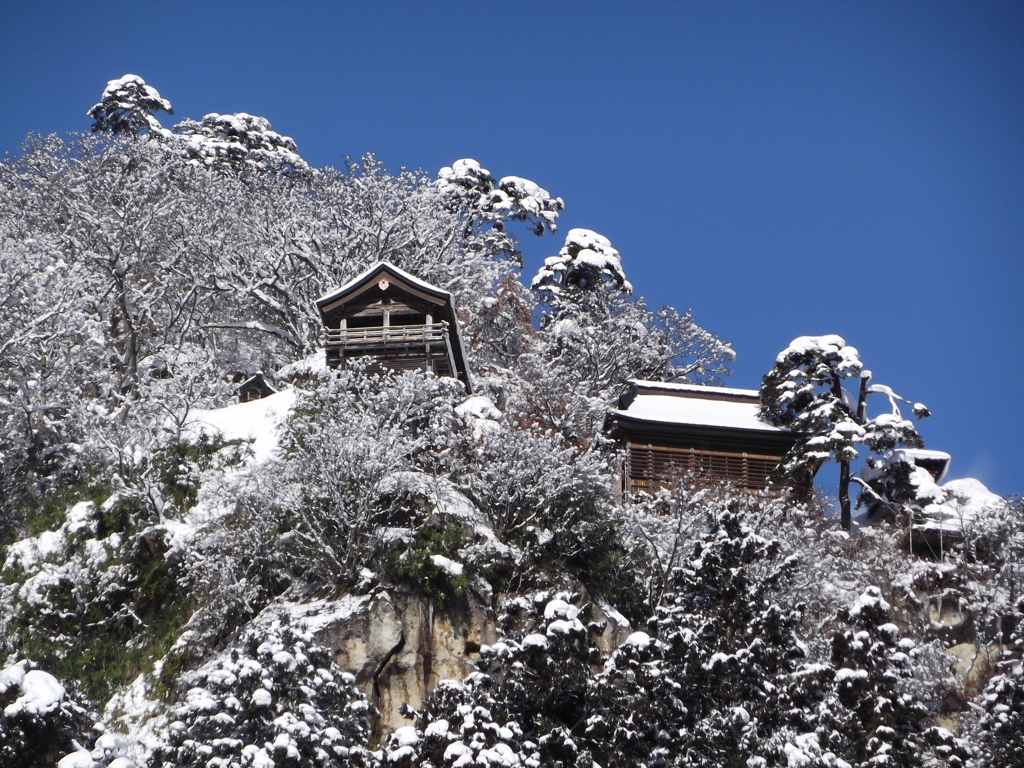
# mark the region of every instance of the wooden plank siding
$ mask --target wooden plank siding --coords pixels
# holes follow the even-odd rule
[[[630,493],[641,492],[652,494],[659,489],[671,485],[673,479],[691,473],[721,480],[728,480],[750,490],[761,490],[769,486],[768,478],[779,461],[779,456],[684,448],[629,441],[627,450],[626,471]]]

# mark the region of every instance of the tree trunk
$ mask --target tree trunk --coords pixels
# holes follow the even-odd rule
[[[851,505],[849,492],[850,480],[850,462],[847,460],[840,460],[840,473],[838,491],[841,515],[841,523],[844,530],[850,531],[852,527]]]
[[[844,530],[851,531],[852,525],[851,504],[849,494],[850,476],[850,464],[848,460],[840,461],[839,497],[841,516],[841,523]],[[857,409],[854,417],[857,424],[864,426],[866,415],[866,409],[867,387],[871,379],[870,372],[864,371],[861,375],[858,396]]]

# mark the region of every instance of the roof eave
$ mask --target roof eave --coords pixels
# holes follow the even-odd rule
[[[385,271],[390,272],[392,276],[408,283],[415,288],[447,302],[451,302],[451,293],[419,279],[386,260],[380,260],[342,286],[320,297],[315,303],[322,315],[324,306],[336,303],[347,294],[356,292],[371,281],[380,273]]]

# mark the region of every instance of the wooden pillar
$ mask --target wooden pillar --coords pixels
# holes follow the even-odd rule
[[[431,329],[433,321],[432,314],[428,311],[425,316],[424,341],[425,365],[425,371],[433,371],[430,335]]]

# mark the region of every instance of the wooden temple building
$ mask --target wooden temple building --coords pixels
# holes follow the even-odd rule
[[[270,395],[275,394],[277,390],[272,387],[266,380],[262,372],[258,372],[241,383],[237,389],[239,397],[239,403],[243,403],[264,398]]]
[[[610,434],[624,445],[626,453],[622,482],[624,493],[653,492],[676,481],[684,475],[694,473],[713,479],[731,481],[744,488],[760,491],[769,485],[768,478],[782,457],[797,442],[795,434],[763,422],[758,418],[759,394],[753,390],[634,380],[609,418]]]
[[[417,278],[386,261],[380,261],[343,286],[319,299],[316,303],[326,329],[326,360],[329,367],[344,366],[346,360],[370,356],[383,368],[400,369],[420,369],[461,380],[469,392],[471,387],[465,352],[454,307],[450,293]]]
[[[951,454],[944,451],[924,449],[900,448],[899,451],[906,457],[913,460],[915,465],[927,471],[935,483],[939,484],[943,482],[948,472],[951,461]]]

